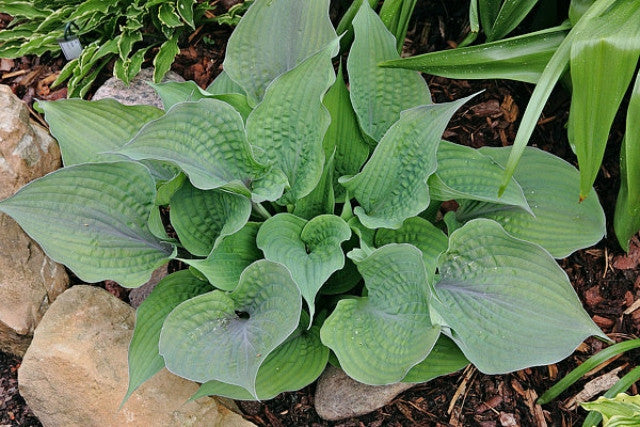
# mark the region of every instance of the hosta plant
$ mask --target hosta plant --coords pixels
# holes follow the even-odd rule
[[[356,380],[370,384],[421,382],[458,370],[470,362],[484,372],[494,374],[555,362],[569,355],[582,340],[592,335],[607,339],[583,309],[567,277],[555,260],[598,241],[604,233],[604,214],[595,196],[580,203],[566,195],[578,190],[577,170],[559,158],[530,147],[502,197],[496,197],[510,149],[488,147],[478,150],[440,140],[449,118],[470,98],[434,105],[424,79],[414,71],[380,68],[377,63],[399,57],[396,40],[365,1],[352,21],[355,35],[344,70],[336,57],[340,41],[328,17],[329,1],[256,0],[229,39],[223,72],[205,92],[191,82],[156,85],[166,111],[146,106],[124,106],[112,100],[97,101],[67,100],[40,104],[61,148],[65,167],[28,185],[0,204],[54,259],[66,265],[84,281],[114,280],[129,288],[144,284],[156,268],[172,260],[190,267],[165,277],[140,307],[129,352],[130,393],[163,367],[180,376],[203,384],[196,396],[212,394],[241,399],[268,399],[286,390],[296,390],[316,380],[330,360]],[[436,215],[441,201],[456,199],[461,207],[441,218]]]

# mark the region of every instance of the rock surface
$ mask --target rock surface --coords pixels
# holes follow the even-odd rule
[[[399,383],[382,386],[371,386],[360,383],[352,379],[341,370],[329,365],[318,380],[315,397],[315,407],[319,416],[325,420],[334,421],[363,415],[371,412],[388,404],[399,394],[415,385],[410,383]]]
[[[162,109],[163,107],[162,101],[155,91],[147,82],[153,82],[153,68],[144,68],[130,83],[127,87],[124,82],[114,77],[107,80],[95,93],[92,99],[97,100],[108,98],[113,98],[125,105],[136,105],[143,104],[155,106]],[[183,78],[174,72],[169,71],[161,82],[177,81],[175,82],[184,82]]]
[[[137,288],[132,289],[129,294],[129,302],[133,308],[137,309],[140,305],[151,293],[156,286],[162,279],[168,275],[168,264],[163,265],[165,266],[160,267],[153,272],[150,280],[141,286]]]
[[[197,384],[177,377],[164,370],[142,385],[119,410],[119,405],[127,389],[127,352],[134,325],[135,313],[132,308],[100,288],[82,285],[72,287],[60,296],[47,312],[34,334],[34,339],[24,358],[18,374],[20,392],[29,406],[44,425],[59,426],[71,425],[120,426],[126,425],[147,426],[195,425],[218,426],[249,426],[253,425],[212,398],[204,398],[190,402],[186,401],[198,388]]]
[[[50,260],[36,243],[32,241],[12,219],[0,212],[0,350],[22,356],[30,342],[33,331],[51,302],[67,288],[68,277],[63,267]],[[56,143],[44,129],[30,121],[28,109],[13,93],[8,86],[0,85],[0,200],[13,195],[18,189],[32,180],[42,176],[59,168],[61,163],[60,151]]]

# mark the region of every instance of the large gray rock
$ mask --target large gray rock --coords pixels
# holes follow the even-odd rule
[[[360,383],[350,378],[342,370],[329,365],[318,380],[315,397],[315,407],[318,414],[323,419],[332,421],[359,416],[369,413],[388,404],[399,394],[415,385],[410,383],[399,383],[381,386],[373,386]]]
[[[33,341],[24,358],[18,374],[20,392],[33,412],[45,426],[175,426],[195,425],[202,426],[249,426],[253,425],[212,397],[189,402],[186,401],[198,388],[197,384],[177,377],[164,370],[142,385],[119,410],[119,405],[126,391],[128,382],[127,352],[134,325],[135,313],[131,307],[100,288],[85,285],[72,287],[60,296],[49,309],[35,332]]]
[[[162,109],[163,107],[162,101],[155,91],[147,82],[153,82],[153,68],[145,68],[132,80],[128,86],[122,81],[114,77],[107,80],[95,93],[92,99],[97,100],[108,98],[112,98],[126,105],[138,105],[142,104],[155,106]],[[161,82],[171,82],[169,81],[184,82],[183,78],[175,72],[169,71]]]
[[[25,351],[31,339],[31,335],[49,305],[68,286],[68,278],[63,267],[50,260],[35,242],[31,240],[11,218],[0,212],[0,350],[21,356]],[[44,129],[30,121],[28,109],[12,92],[8,86],[0,85],[0,200],[10,196],[30,181],[55,170],[60,167],[61,160],[59,148],[55,142]]]

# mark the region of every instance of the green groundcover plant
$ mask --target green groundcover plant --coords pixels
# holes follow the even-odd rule
[[[145,283],[157,267],[176,259],[190,267],[165,277],[140,307],[129,351],[129,394],[163,367],[180,376],[203,384],[195,396],[218,395],[241,399],[268,399],[284,391],[299,389],[315,380],[329,362],[340,366],[350,377],[367,384],[422,382],[460,369],[471,362],[484,373],[495,374],[555,362],[569,355],[587,336],[607,339],[583,309],[567,277],[555,260],[602,239],[606,220],[596,196],[579,203],[568,195],[578,190],[578,171],[564,160],[530,147],[501,197],[497,195],[510,149],[486,147],[478,150],[440,140],[449,119],[469,98],[434,105],[424,78],[414,71],[378,67],[379,62],[399,58],[396,40],[367,2],[362,2],[353,20],[354,39],[344,69],[333,67],[341,44],[329,18],[329,1],[257,0],[249,9],[229,39],[223,72],[205,92],[192,82],[155,85],[166,107],[124,106],[112,100],[89,102],[75,99],[40,103],[63,154],[64,168],[31,183],[0,204],[0,210],[13,217],[50,255],[88,283],[110,278],[130,288]],[[437,218],[440,202],[455,199],[460,209]]]

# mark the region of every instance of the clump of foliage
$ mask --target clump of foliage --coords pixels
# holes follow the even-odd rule
[[[601,165],[612,124],[627,91],[631,93],[626,116],[626,130],[620,156],[621,181],[614,220],[614,227],[620,246],[628,251],[630,238],[640,230],[640,134],[637,130],[640,123],[640,74],[637,69],[640,52],[640,2],[624,0],[572,0],[567,15],[567,22],[560,26],[499,41],[494,40],[516,26],[537,0],[517,1],[471,0],[471,23],[478,21],[477,4],[487,17],[480,19],[485,29],[498,27],[502,31],[486,33],[490,43],[448,51],[436,52],[388,62],[385,66],[402,67],[454,78],[503,78],[537,83],[522,119],[507,166],[502,188],[506,185],[515,170],[545,104],[557,82],[566,72],[571,81],[572,97],[568,128],[569,142],[578,159],[580,171],[580,187],[576,197],[583,201],[589,194]]]
[[[15,16],[9,28],[0,32],[0,57],[14,58],[29,54],[38,56],[48,53],[55,55],[60,53],[59,39],[63,38],[67,24],[73,23],[78,35],[85,45],[81,55],[66,65],[53,86],[67,82],[69,97],[83,97],[105,65],[115,58],[114,75],[127,83],[138,74],[147,54],[151,49],[158,48],[154,56],[154,81],[159,82],[169,69],[179,51],[178,43],[207,20],[205,13],[213,8],[209,2],[199,2],[195,0],[119,0],[115,1],[93,0],[30,0],[26,1],[0,0],[0,11]],[[226,23],[233,23],[237,18],[235,9],[232,14],[220,17]]]
[[[345,63],[350,85],[347,89],[342,66],[333,68],[341,44],[329,18],[329,1],[257,0],[248,10],[228,42],[224,71],[205,92],[192,82],[155,85],[166,111],[146,106],[124,106],[112,100],[65,100],[40,104],[61,148],[65,167],[31,183],[0,204],[0,210],[13,217],[50,255],[87,281],[114,280],[131,288],[145,283],[157,267],[176,259],[190,267],[165,277],[140,307],[129,352],[130,381],[128,394],[165,366],[179,376],[203,383],[196,396],[214,394],[240,399],[268,399],[282,392],[299,389],[315,380],[330,360],[353,378],[364,383],[422,382],[460,369],[470,362],[483,372],[494,374],[555,362],[569,355],[582,340],[591,335],[607,339],[588,316],[556,259],[601,240],[605,229],[604,213],[595,196],[580,204],[565,195],[578,190],[578,171],[563,160],[531,147],[524,151],[525,162],[515,173],[501,198],[497,194],[509,153],[509,148],[471,148],[440,140],[449,119],[469,98],[434,105],[425,80],[414,71],[378,67],[379,62],[399,58],[396,40],[367,2],[362,2],[353,20],[354,40]],[[461,207],[440,219],[436,215],[442,201],[456,199]],[[166,221],[170,221],[175,237],[167,236]]]
[[[602,427],[617,427],[638,425],[640,422],[640,395],[632,396],[622,393],[612,397],[601,397],[592,402],[587,402],[580,404],[583,408],[600,414],[603,422]],[[598,421],[585,425],[589,427],[594,427],[600,422]]]

